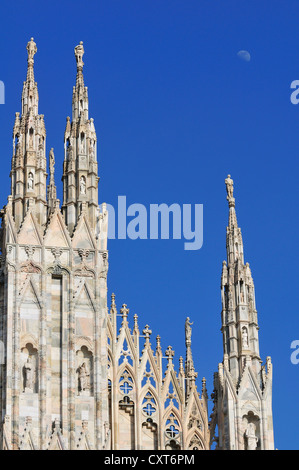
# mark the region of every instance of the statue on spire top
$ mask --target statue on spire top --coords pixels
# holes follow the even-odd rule
[[[75,54],[77,65],[78,70],[82,70],[84,65],[84,63],[82,59],[84,54],[84,50],[83,43],[82,40],[79,45],[75,47]]]
[[[233,184],[233,180],[231,179],[231,175],[227,175],[229,176],[225,179],[226,188],[227,192],[227,198],[228,200],[233,198],[233,189],[234,191]]]
[[[191,338],[192,330],[191,326],[193,325],[193,322],[190,322],[190,318],[188,316],[185,322],[185,336],[186,344],[189,343],[187,344],[191,343]]]
[[[34,55],[36,54],[37,50],[37,48],[36,43],[35,43],[33,38],[31,38],[27,45],[28,57],[28,63],[33,64],[34,60]]]

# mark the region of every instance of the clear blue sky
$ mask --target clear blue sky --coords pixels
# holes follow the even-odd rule
[[[246,260],[250,263],[255,284],[260,332],[260,349],[263,360],[270,354],[274,365],[273,410],[276,447],[282,449],[298,449],[298,385],[299,367],[290,363],[290,342],[299,338],[298,305],[298,231],[299,107],[290,103],[290,83],[299,78],[299,1],[221,0],[155,0],[58,1],[2,2],[0,23],[1,37],[1,60],[0,79],[6,84],[6,104],[0,106],[1,206],[5,204],[10,190],[9,174],[12,151],[12,132],[15,111],[20,111],[22,84],[26,76],[26,44],[32,35],[37,44],[35,71],[40,97],[40,113],[45,114],[48,152],[54,146],[56,161],[56,180],[61,180],[65,119],[71,112],[72,89],[76,72],[73,48],[82,40],[85,48],[84,75],[89,91],[91,117],[95,119],[99,145],[98,159],[100,172],[99,200],[115,204],[118,195],[126,195],[129,203],[204,203],[204,245],[200,251],[184,251],[182,241],[109,241],[109,294],[115,291],[118,308],[124,302],[128,304],[131,320],[137,312],[141,328],[148,322],[153,332],[152,345],[157,334],[161,335],[164,350],[170,343],[176,351],[175,361],[184,354],[184,322],[187,315],[193,322],[193,353],[199,377],[207,377],[208,392],[212,392],[213,374],[222,358],[222,338],[220,330],[220,274],[225,253],[225,237],[228,214],[224,180],[229,172],[234,179],[238,221],[242,229]],[[236,54],[241,48],[251,53],[251,62],[241,61]]]

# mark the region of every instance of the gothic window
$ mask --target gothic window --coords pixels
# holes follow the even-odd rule
[[[167,435],[171,438],[176,438],[178,436],[179,432],[179,431],[173,424],[169,426],[170,427],[166,429],[166,431]]]
[[[127,370],[125,369],[120,378],[119,383],[119,387],[121,394],[125,397],[129,397],[129,396],[133,390],[133,380],[131,376]]]
[[[151,418],[152,417],[155,415],[157,406],[155,400],[150,392],[149,393],[148,391],[143,400],[142,407],[143,414],[147,417]]]
[[[142,387],[149,384],[156,388],[156,384],[155,377],[150,364],[148,360],[146,366],[141,385]]]
[[[177,396],[174,390],[174,388],[172,382],[170,382],[168,392],[166,396],[166,400],[164,405],[166,410],[169,406],[175,406],[178,410],[179,408],[179,404],[177,398]]]
[[[170,413],[167,420],[166,419],[165,432],[165,441],[166,449],[179,449],[180,447],[181,428],[177,418],[174,413]]]
[[[133,388],[131,384],[128,382],[123,382],[120,387],[120,390],[126,395],[127,395],[131,392]]]
[[[133,366],[133,360],[131,352],[128,346],[127,340],[125,339],[123,343],[122,351],[121,351],[118,363],[118,365],[120,365],[124,363],[127,363]]]

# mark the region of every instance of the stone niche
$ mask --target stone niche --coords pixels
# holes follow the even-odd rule
[[[77,389],[77,394],[80,396],[89,396],[93,395],[93,357],[92,353],[87,346],[83,345],[80,349],[79,348],[76,353],[76,357]]]
[[[260,418],[251,411],[249,411],[245,416],[244,414],[242,421],[244,433],[243,432],[244,442],[244,450],[260,450]]]
[[[27,343],[21,350],[21,384],[22,392],[31,394],[38,392],[38,350],[34,347],[32,343]]]

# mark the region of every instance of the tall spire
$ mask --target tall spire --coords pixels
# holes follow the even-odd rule
[[[185,334],[186,356],[185,368],[186,384],[186,398],[188,398],[193,385],[195,384],[195,378],[197,377],[197,373],[195,371],[191,347],[191,342],[192,328],[193,322],[190,322],[190,319],[191,318],[187,317],[185,323]]]
[[[230,174],[225,180],[229,210],[229,219],[226,237],[227,261],[223,262],[221,281],[222,295],[222,328],[224,343],[224,354],[228,355],[230,367],[233,377],[237,381],[242,374],[245,363],[245,357],[251,356],[257,373],[260,372],[261,361],[259,355],[258,327],[254,296],[254,286],[249,264],[244,265],[243,242],[240,228],[238,226],[235,208],[234,187]]]
[[[229,207],[229,221],[227,229],[227,249],[228,261],[233,263],[236,259],[240,258],[243,263],[243,242],[241,232],[241,230],[238,226],[236,213],[235,206],[235,199],[233,194],[234,190],[234,183],[229,174],[225,181],[227,194],[227,198]]]
[[[41,225],[45,225],[47,214],[46,187],[46,180],[47,176],[46,169],[45,145],[46,135],[44,120],[44,116],[38,114],[38,104],[39,100],[37,84],[34,80],[34,57],[37,51],[36,44],[32,37],[27,46],[27,51],[28,55],[27,64],[27,75],[26,80],[23,85],[22,98],[22,113],[16,113],[16,117],[13,132],[13,153],[12,162],[11,181],[13,208],[13,215],[18,229],[22,222],[29,207],[35,211],[37,219]]]
[[[56,206],[57,196],[57,191],[55,183],[54,172],[55,171],[54,167],[55,163],[54,150],[55,149],[51,148],[49,156],[49,171],[50,175],[49,184],[47,189],[48,209],[48,215],[55,210]]]
[[[65,157],[63,174],[62,181],[63,179],[64,194],[62,210],[70,233],[72,233],[77,223],[84,206],[88,208],[88,215],[92,230],[95,231],[98,211],[98,186],[97,141],[95,128],[93,119],[89,117],[89,107],[88,92],[87,88],[84,84],[83,73],[83,58],[84,52],[83,41],[75,49],[75,54],[77,69],[76,84],[73,88],[72,111],[72,121],[68,116],[65,131]]]
[[[225,180],[229,210],[229,218],[226,235],[227,261],[223,261],[221,280],[222,319],[223,351],[223,360],[218,367],[218,372],[214,377],[214,389],[213,399],[215,405],[213,409],[211,431],[215,430],[216,421],[219,435],[217,448],[223,450],[237,450],[274,449],[272,413],[272,367],[271,360],[267,358],[267,367],[262,366],[259,351],[259,330],[255,300],[255,290],[250,268],[248,263],[244,264],[243,245],[241,230],[238,226],[235,208],[234,185],[232,178],[229,174]]]
[[[37,51],[37,48],[36,43],[35,43],[33,38],[32,37],[29,43],[28,41],[27,47],[28,55],[27,64],[28,62],[27,75],[27,83],[33,82],[34,84],[34,57]]]

